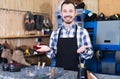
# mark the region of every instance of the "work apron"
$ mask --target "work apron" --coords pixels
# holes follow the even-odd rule
[[[70,70],[77,71],[78,70],[79,58],[79,54],[77,54],[77,48],[78,50],[77,41],[77,37],[76,39],[77,31],[77,27],[76,25],[76,29],[74,37],[70,38],[60,38],[61,29],[60,29],[58,37],[57,48],[56,63],[56,67],[62,67],[66,70]]]

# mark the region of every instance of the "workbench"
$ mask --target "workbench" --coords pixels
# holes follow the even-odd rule
[[[46,73],[48,76],[49,70],[50,72],[51,67],[46,66],[43,68],[40,67],[38,70],[37,65],[32,66],[24,68],[22,68],[20,72],[14,72],[4,71],[3,72],[2,67],[0,64],[0,79],[49,79],[47,77],[45,78],[42,77],[45,76]],[[49,78],[52,79],[77,79],[77,72],[73,71],[71,71],[63,70],[63,68],[56,68],[56,73],[54,78]],[[98,79],[120,79],[120,76],[118,76],[108,75],[95,73],[95,75],[97,78]],[[29,72],[36,74],[34,76],[32,75],[28,75],[28,73],[31,73]],[[89,75],[88,74],[89,78],[87,79],[95,79],[91,77],[90,76],[91,76],[89,72]]]

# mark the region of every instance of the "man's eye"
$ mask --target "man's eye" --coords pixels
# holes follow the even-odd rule
[[[66,13],[68,11],[64,10],[63,12]]]
[[[73,10],[69,10],[69,12],[73,12]]]

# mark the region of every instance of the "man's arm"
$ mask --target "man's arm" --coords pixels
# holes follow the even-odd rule
[[[78,49],[77,52],[77,53],[81,53],[82,58],[87,59],[91,58],[93,56],[93,52],[90,38],[88,33],[86,29],[83,29],[82,33],[83,31],[83,36],[82,34],[80,40],[81,38],[81,44],[80,44]]]

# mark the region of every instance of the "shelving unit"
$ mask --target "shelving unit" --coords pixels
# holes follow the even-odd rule
[[[0,37],[0,39],[12,39],[25,38],[30,38],[43,37],[47,37],[51,36],[47,34],[45,35],[27,35],[15,36],[4,36]]]
[[[11,8],[13,9],[9,8],[2,7],[0,8],[1,20],[0,18],[1,23],[0,28],[2,28],[1,30],[0,39],[0,43],[3,44],[4,44],[6,40],[7,42],[9,45],[9,46],[13,47],[13,50],[17,49],[15,48],[23,45],[29,46],[32,49],[35,44],[36,46],[36,40],[38,37],[42,39],[42,42],[40,43],[43,43],[47,45],[49,44],[50,33],[49,35],[48,33],[42,34],[44,33],[39,30],[34,29],[34,30],[29,31],[25,30],[24,22],[24,18],[25,14],[29,11],[34,15],[42,15],[46,17],[49,17],[49,13],[48,15],[49,12],[45,13],[47,12],[41,13],[43,11],[39,11],[41,12],[35,10],[33,11],[34,10],[21,9]],[[49,65],[49,59],[47,58],[45,53],[40,53],[36,54],[24,55],[24,57],[25,57],[27,61],[32,62],[29,64],[36,64],[39,62],[37,61],[46,62],[47,65]],[[40,60],[37,59],[41,58],[40,59]]]

